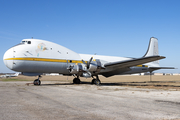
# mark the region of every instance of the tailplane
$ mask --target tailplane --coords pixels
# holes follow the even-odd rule
[[[159,56],[158,43],[158,39],[153,37],[151,37],[150,40],[147,52],[146,53],[143,57],[154,56]],[[146,64],[149,66],[149,69],[151,72],[155,70],[164,69],[176,69],[173,67],[160,67],[159,63],[158,59],[157,61],[154,61]]]

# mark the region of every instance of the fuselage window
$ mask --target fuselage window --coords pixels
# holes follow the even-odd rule
[[[31,41],[28,41],[28,44],[31,44]]]

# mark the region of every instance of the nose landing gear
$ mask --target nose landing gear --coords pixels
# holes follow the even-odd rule
[[[36,78],[33,83],[35,85],[41,85],[41,81],[38,79],[42,76],[39,75],[37,80]]]

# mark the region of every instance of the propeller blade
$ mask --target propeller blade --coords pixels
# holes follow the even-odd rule
[[[89,61],[87,63],[87,69],[89,69],[90,64],[93,59],[93,57],[91,57]]]
[[[92,56],[88,62],[90,63],[88,64],[90,64],[93,58]]]
[[[88,64],[83,60],[82,58],[82,62],[85,64]]]
[[[93,59],[93,57],[91,57],[89,61],[86,62],[82,59],[83,64],[85,64],[88,70],[89,69],[90,64]]]

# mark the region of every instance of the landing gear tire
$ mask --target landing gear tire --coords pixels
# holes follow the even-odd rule
[[[95,84],[95,80],[97,79],[93,79],[91,83],[91,84]]]
[[[74,78],[73,81],[74,84],[80,84],[81,82],[79,78]]]
[[[95,79],[94,82],[95,85],[99,86],[101,83],[101,81],[97,79]]]
[[[34,80],[33,84],[36,85],[41,85],[41,81],[39,79],[35,79],[37,80]]]

